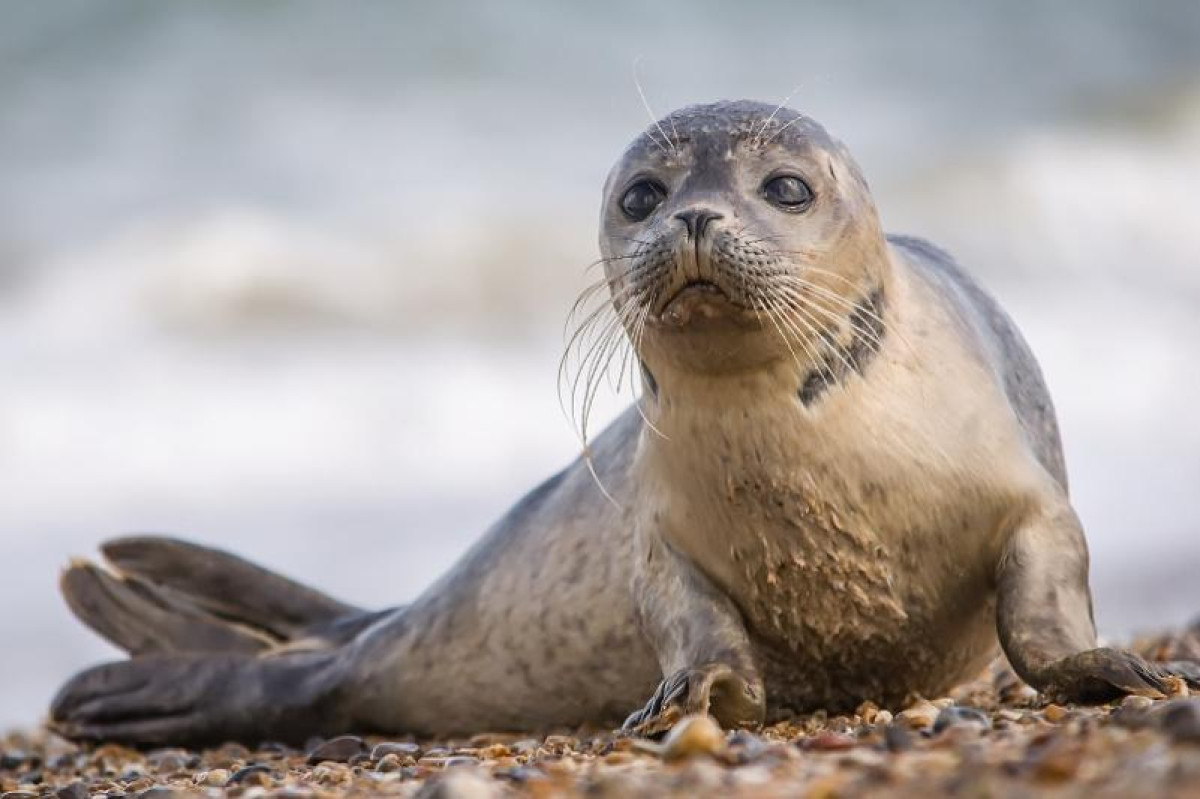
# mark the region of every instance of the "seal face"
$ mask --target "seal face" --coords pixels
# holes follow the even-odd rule
[[[842,309],[829,308],[848,296],[866,304],[879,295],[883,276],[875,263],[883,258],[883,239],[865,182],[843,148],[817,124],[793,111],[740,101],[683,109],[647,130],[628,149],[607,180],[601,217],[600,245],[617,312],[633,336],[644,325],[647,337],[666,339],[657,354],[700,370],[738,368],[789,355],[793,347],[808,347],[832,378],[833,362],[861,363],[845,351]],[[737,366],[725,358],[705,358],[715,350],[735,350],[747,363]],[[672,338],[672,333],[695,338],[691,345]]]
[[[1130,653],[1097,647],[1088,588],[1086,542],[1070,503],[1054,411],[1035,361],[1007,315],[947,254],[920,240],[883,234],[867,184],[845,148],[814,121],[794,111],[750,102],[723,102],[682,109],[655,123],[630,145],[605,182],[599,238],[613,331],[624,332],[644,376],[645,396],[589,445],[584,456],[526,496],[445,576],[409,606],[375,613],[354,608],[228,554],[165,538],[123,539],[103,546],[110,568],[77,562],[63,574],[62,591],[75,614],[133,657],[87,670],[66,683],[51,707],[56,729],[70,737],[150,744],[299,738],[353,731],[429,734],[619,723],[646,735],[661,731],[683,712],[710,712],[726,726],[749,725],[790,712],[851,710],[864,699],[895,707],[911,692],[934,696],[975,673],[1001,647],[1023,679],[1060,699],[1101,700],[1125,693],[1166,694],[1174,676],[1200,689],[1200,665],[1148,663]],[[611,340],[603,340],[599,364],[612,358]]]

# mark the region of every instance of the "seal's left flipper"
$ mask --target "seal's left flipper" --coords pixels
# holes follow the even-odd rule
[[[998,632],[1004,651],[1017,673],[1033,687],[1060,701],[1104,702],[1129,693],[1161,698],[1171,693],[1170,677],[1182,679],[1192,688],[1200,688],[1200,664],[1180,662],[1153,664],[1130,652],[1097,646],[1088,581],[1088,554],[1080,524],[1065,498],[1051,498],[1028,514],[1011,537],[998,570]]]
[[[272,657],[258,657],[238,653],[157,655],[101,665],[80,673],[65,684],[51,704],[51,726],[63,736],[77,740],[109,741],[140,745],[178,744],[203,745],[229,740],[299,742],[310,736],[345,730],[349,725],[332,652],[305,652]]]

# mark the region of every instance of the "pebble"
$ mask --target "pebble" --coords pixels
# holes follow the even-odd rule
[[[194,779],[197,784],[212,787],[223,787],[229,782],[230,776],[230,772],[226,769],[218,768],[207,771],[198,773]]]
[[[414,799],[490,799],[500,795],[499,786],[471,770],[455,769],[428,781],[415,795]]]
[[[376,745],[371,749],[370,756],[371,759],[377,761],[389,755],[396,755],[402,757],[407,757],[415,759],[420,757],[422,753],[421,747],[417,743],[399,742],[384,742]]]
[[[136,794],[137,799],[169,799],[183,795],[183,793],[166,786],[156,786],[142,791]],[[110,799],[113,795],[109,794]]]
[[[1173,741],[1187,743],[1200,744],[1200,699],[1186,698],[1168,700],[1155,709],[1154,716],[1159,728],[1169,735]]]
[[[925,729],[934,725],[942,710],[927,700],[922,700],[902,711],[897,717],[897,721],[912,729]]]
[[[189,767],[192,757],[189,752],[179,749],[154,750],[147,755],[146,760],[153,770],[161,774],[170,774],[182,771]]]
[[[894,753],[906,752],[913,747],[913,737],[906,727],[898,724],[887,725],[884,731],[884,742],[887,750]]]
[[[308,760],[309,764],[315,764],[325,761],[344,763],[359,755],[364,755],[368,753],[367,746],[361,738],[349,735],[334,738],[324,742],[309,751]]]
[[[253,764],[240,769],[232,774],[228,781],[230,785],[243,784],[253,786],[267,787],[273,784],[271,777],[271,768],[263,764]]]
[[[939,734],[952,727],[973,725],[981,729],[991,729],[991,723],[988,715],[973,707],[955,706],[948,706],[939,711],[933,724],[933,734]]]
[[[14,770],[19,768],[24,764],[28,757],[26,753],[16,748],[11,750],[7,750],[0,754],[0,769],[9,770]]]
[[[1123,698],[1120,704],[1121,708],[1129,710],[1148,710],[1154,706],[1154,700],[1144,696],[1136,695],[1130,695]]]
[[[90,794],[85,784],[80,781],[75,781],[66,786],[59,788],[54,795],[57,799],[88,799]]]
[[[708,715],[695,714],[681,718],[670,731],[662,745],[662,757],[668,761],[684,759],[700,755],[717,756],[724,754],[727,750],[725,735],[718,724]]]
[[[1059,705],[1051,703],[1043,709],[1042,714],[1045,719],[1053,723],[1058,723],[1070,716],[1070,712]]]
[[[388,753],[376,761],[376,770],[383,773],[387,773],[399,771],[405,764],[400,755],[393,753]]]

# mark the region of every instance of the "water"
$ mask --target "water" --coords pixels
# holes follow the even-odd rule
[[[1191,352],[1200,335],[1200,48],[1200,6],[1185,2],[1144,5],[1078,1],[1053,5],[757,4],[736,12],[719,3],[427,5],[286,3],[72,3],[12,5],[0,12],[0,424],[0,540],[4,551],[0,627],[11,653],[0,666],[0,725],[35,723],[57,684],[75,669],[115,653],[72,621],[54,592],[56,569],[109,534],[167,530],[237,550],[363,605],[393,604],[417,593],[523,491],[573,457],[578,447],[554,394],[563,316],[594,257],[598,190],[613,159],[647,119],[631,83],[635,58],[655,110],[726,96],[792,101],[845,138],[871,180],[887,228],[926,235],[952,251],[1004,300],[1040,356],[1062,418],[1076,505],[1090,534],[1099,624],[1110,636],[1182,621],[1199,612],[1200,375]],[[596,416],[610,419],[624,400],[605,396]]]

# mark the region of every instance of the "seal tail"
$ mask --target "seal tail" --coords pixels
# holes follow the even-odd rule
[[[83,623],[133,656],[161,653],[210,652],[255,653],[317,635],[324,629],[335,630],[349,620],[366,619],[372,615],[223,551],[164,537],[130,537],[108,541],[100,548],[111,570],[86,561],[73,562],[63,574],[59,585],[69,607]]]

